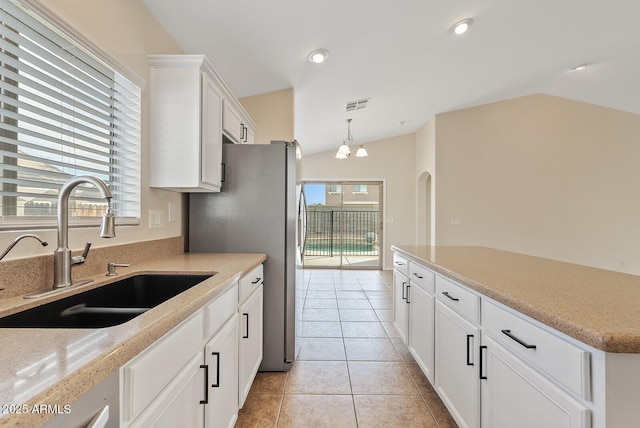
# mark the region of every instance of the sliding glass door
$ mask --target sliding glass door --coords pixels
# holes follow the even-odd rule
[[[306,182],[304,186],[307,203],[307,231],[304,255],[304,266],[318,268],[373,269],[381,269],[382,229],[382,182],[352,181],[334,182]]]

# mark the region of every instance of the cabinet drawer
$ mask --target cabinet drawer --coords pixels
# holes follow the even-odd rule
[[[409,276],[409,264],[408,259],[405,258],[401,256],[396,253],[394,253],[393,258],[393,262],[394,268],[402,273],[406,276]]]
[[[123,394],[122,399],[123,415],[124,421],[129,421],[143,410],[182,369],[202,348],[203,326],[203,313],[199,311],[180,324],[124,366],[121,371]]]
[[[590,399],[590,353],[571,343],[538,325],[533,320],[525,319],[523,315],[517,315],[496,305],[491,302],[483,301],[482,309],[483,317],[483,329],[505,347],[561,383],[584,399]]]
[[[409,266],[410,279],[413,283],[421,288],[425,291],[433,295],[435,292],[435,274],[428,269],[420,265],[411,262]]]
[[[264,265],[260,264],[239,280],[239,303],[242,303],[251,294],[263,283],[263,266]]]
[[[436,276],[436,298],[468,320],[476,324],[480,323],[480,297],[465,289],[461,286],[440,276]]]
[[[204,307],[204,324],[205,322],[204,336],[205,340],[209,340],[236,312],[238,303],[238,286],[236,282],[231,288],[215,299]]]

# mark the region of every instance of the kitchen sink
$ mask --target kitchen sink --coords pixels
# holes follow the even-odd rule
[[[173,274],[142,274],[123,279],[97,288],[36,307],[8,316],[0,318],[0,328],[101,328],[113,326],[126,322],[211,277],[211,275]]]

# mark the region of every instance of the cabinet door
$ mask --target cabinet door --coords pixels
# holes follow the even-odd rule
[[[393,277],[393,290],[394,322],[399,332],[401,337],[405,343],[407,342],[408,332],[408,304],[407,297],[409,282],[408,278],[396,270],[394,270]]]
[[[509,428],[513,427],[528,428],[548,427],[559,428],[585,428],[590,426],[590,410],[570,397],[528,365],[486,335],[484,341],[486,345],[486,364],[482,371],[482,427]]]
[[[222,186],[221,185],[222,143],[222,129],[221,125],[223,97],[218,91],[212,78],[205,74],[202,74],[202,100],[201,125],[202,129],[201,134],[201,182],[218,187]]]
[[[172,428],[176,427],[187,428],[203,427],[204,411],[202,401],[205,395],[204,371],[201,367],[203,356],[201,352],[194,356],[191,360],[169,385],[164,389],[156,400],[129,426],[144,428],[152,427],[157,428]]]
[[[263,357],[263,285],[261,285],[251,295],[239,308],[240,323],[239,336],[239,407],[242,408],[253,382]]]
[[[225,101],[222,119],[223,121],[223,129],[232,140],[237,143],[242,143],[244,138],[244,128],[242,122],[242,117],[231,104]]]
[[[416,361],[430,381],[434,383],[434,362],[435,358],[434,347],[434,337],[435,333],[434,326],[434,306],[435,300],[433,296],[416,285],[410,287],[409,324],[409,348]]]
[[[479,328],[469,322],[440,302],[436,300],[435,307],[435,387],[441,398],[460,427],[471,428],[479,428],[480,420],[480,392],[477,351],[479,343]]]
[[[229,428],[234,426],[238,415],[238,317],[236,313],[205,346],[205,364],[208,368],[208,402],[205,407],[205,427],[212,428]]]

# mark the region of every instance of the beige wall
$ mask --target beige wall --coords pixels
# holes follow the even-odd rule
[[[435,245],[435,224],[436,219],[435,212],[435,200],[436,194],[435,190],[436,174],[436,119],[432,118],[425,123],[416,133],[416,245]]]
[[[640,180],[638,175],[640,154],[640,116],[596,106],[544,95],[535,95],[437,115],[437,177],[436,236],[438,245],[482,245],[631,273],[640,274]],[[460,225],[452,225],[451,219],[460,219]]]
[[[273,140],[279,140],[290,141],[294,139],[294,92],[292,88],[282,90],[243,98],[239,100],[247,112],[255,122],[257,127],[255,135],[255,143],[260,144],[268,144]]]
[[[416,210],[415,185],[415,134],[408,134],[392,138],[366,143],[365,146],[369,154],[367,158],[359,158],[351,157],[345,160],[336,160],[334,150],[303,156],[303,179],[308,181],[319,180],[343,180],[384,181],[383,208],[386,220],[393,219],[393,223],[385,223],[383,267],[387,269],[392,268],[392,255],[389,248],[393,244],[415,244],[415,214]],[[304,141],[302,147],[304,152]]]
[[[132,72],[147,82],[149,70],[146,59],[147,54],[169,54],[182,53],[181,49],[158,23],[139,0],[41,0],[42,4],[49,8],[70,25]],[[183,233],[182,220],[183,198],[181,194],[148,188],[149,156],[148,92],[145,88],[143,92],[142,137],[142,222],[141,226],[118,227],[116,239],[98,239],[98,228],[82,229],[73,229],[69,235],[70,249],[81,249],[86,241],[90,241],[96,246],[102,246],[175,236],[179,236]],[[35,232],[43,236],[51,245],[45,248],[32,241],[21,243],[8,255],[6,259],[53,253],[57,240],[55,230],[39,230]],[[148,229],[148,210],[164,211],[165,227],[158,229]],[[166,223],[169,201],[177,204],[178,210],[178,222]],[[0,248],[5,248],[16,236],[26,231],[0,233]],[[114,260],[121,263],[127,260]]]

